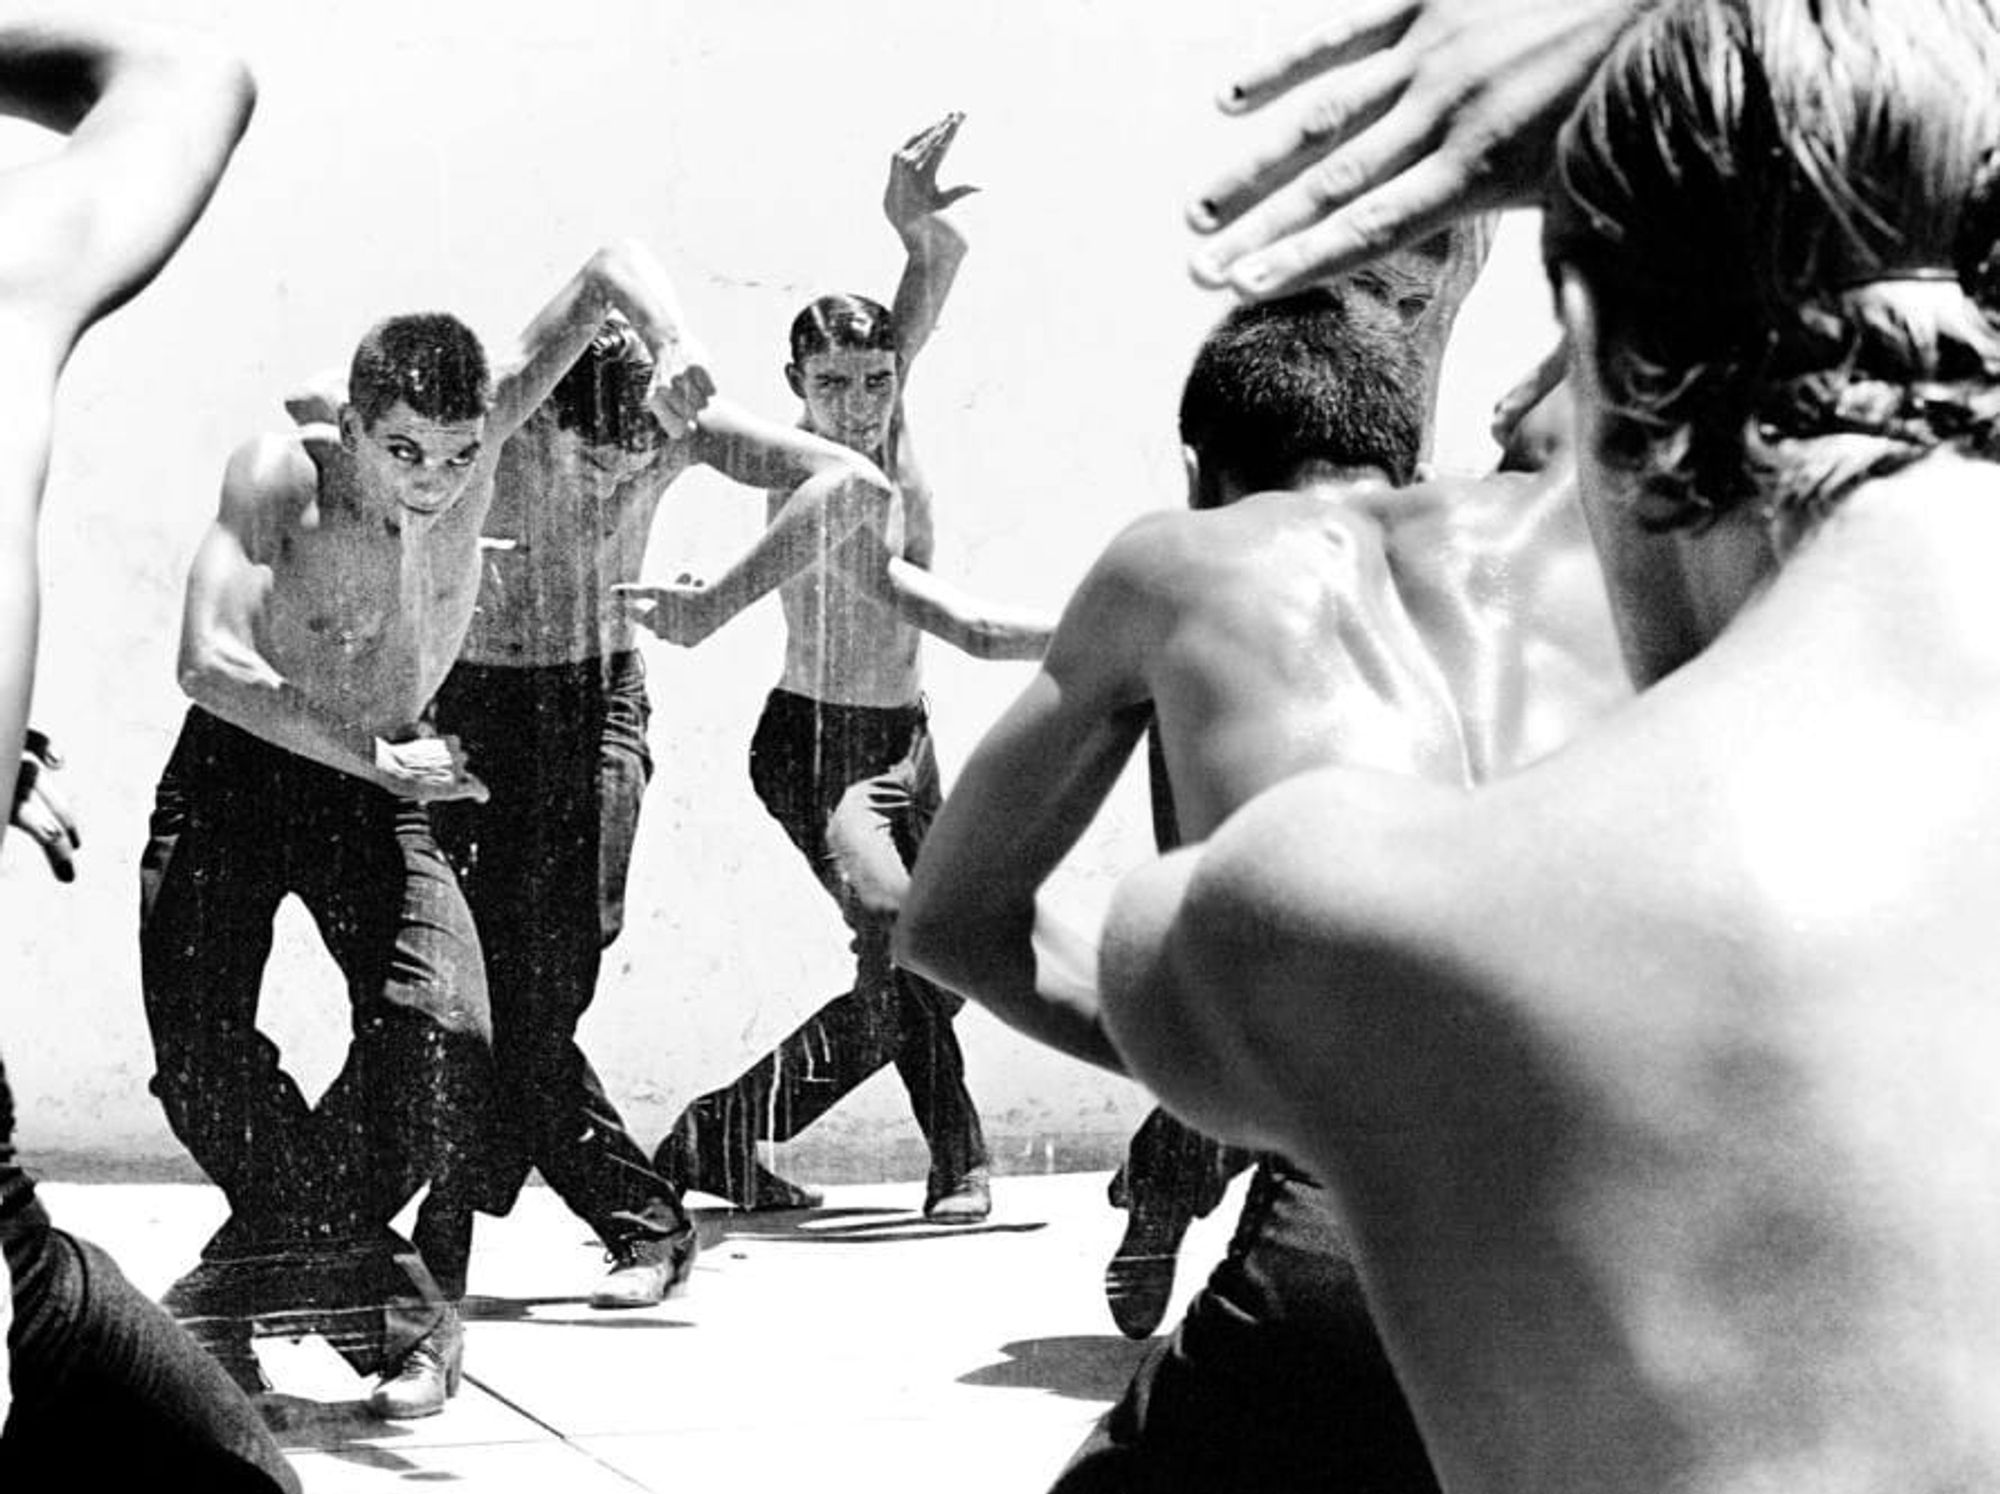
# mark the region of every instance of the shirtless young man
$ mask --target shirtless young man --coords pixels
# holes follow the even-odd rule
[[[897,1065],[932,1156],[924,1212],[941,1223],[975,1223],[990,1212],[988,1160],[951,1021],[962,1002],[894,965],[888,946],[912,862],[941,796],[917,665],[925,631],[982,658],[1015,659],[1039,656],[1048,636],[1047,620],[972,597],[932,574],[932,501],[904,428],[901,399],[910,364],[929,336],[964,252],[964,238],[941,214],[970,188],[939,189],[934,178],[961,116],[953,115],[914,138],[893,158],[884,209],[909,252],[893,312],[856,295],[828,296],[808,305],[793,323],[787,381],[804,402],[803,428],[861,454],[890,475],[895,501],[780,589],[787,626],[786,663],[750,746],[752,784],[838,904],[854,936],[856,982],[733,1083],[697,1099],[663,1141],[655,1160],[669,1177],[752,1208],[811,1206],[818,1196],[771,1174],[756,1161],[757,1140],[790,1140],[886,1063]],[[694,585],[625,589],[656,631],[671,641],[694,644],[733,614],[731,600]],[[771,494],[774,516],[787,495]]]
[[[637,581],[660,498],[684,471],[704,464],[753,489],[789,495],[765,541],[712,588],[731,607],[747,605],[821,550],[843,522],[889,502],[886,479],[849,451],[711,396],[685,431],[670,435],[646,407],[656,359],[636,326],[614,317],[501,453],[478,604],[462,650],[435,703],[437,729],[455,737],[491,797],[434,808],[436,835],[458,873],[484,948],[501,1101],[493,1145],[497,1187],[483,1207],[509,1207],[532,1164],[601,1239],[614,1266],[590,1300],[603,1309],[658,1304],[691,1270],[697,1238],[674,1185],[637,1145],[574,1038],[595,991],[602,952],[622,931],[626,876],[651,763],[646,737],[650,708],[631,618],[612,588]],[[420,1211],[415,1240],[448,1296],[463,1295],[472,1214],[435,1191]],[[649,260],[633,288],[657,325],[679,324],[666,276]]]
[[[68,135],[60,150],[0,176],[0,409],[0,707],[0,797],[63,875],[75,828],[38,784],[17,783],[17,763],[53,767],[45,740],[25,727],[35,660],[39,582],[36,544],[58,378],[73,348],[89,327],[147,286],[202,213],[250,116],[255,88],[240,62],[208,46],[123,23],[89,22],[72,15],[16,17],[0,25],[0,110]],[[86,1488],[133,1488],[142,1480],[219,1490],[296,1491],[299,1483],[248,1401],[157,1307],[132,1288],[101,1249],[53,1228],[13,1150],[13,1101],[0,1072],[0,1425],[0,1483],[10,1488],[55,1478]]]
[[[1159,1327],[1171,1299],[1181,1243],[1194,1220],[1208,1216],[1222,1201],[1231,1180],[1258,1160],[1253,1152],[1223,1145],[1191,1129],[1163,1108],[1154,1107],[1136,1129],[1107,1191],[1111,1204],[1127,1213],[1126,1227],[1103,1273],[1106,1302],[1113,1320],[1127,1337],[1146,1338]],[[1409,249],[1386,255],[1342,279],[1343,293],[1367,297],[1399,321],[1422,379],[1423,459],[1429,460],[1444,353],[1454,322],[1491,249],[1493,224],[1489,218],[1475,218],[1431,235]],[[1147,752],[1156,847],[1164,852],[1183,843],[1156,723],[1148,729]]]
[[[1991,1387],[2000,1371],[2000,1234],[1991,1215],[2000,1159],[1987,1044],[2000,959],[1991,936],[2000,877],[2000,610],[1988,560],[2000,535],[2000,337],[1993,314],[2000,25],[1989,8],[1935,0],[1664,0],[1625,36],[1564,130],[1552,185],[1547,254],[1573,351],[1584,493],[1641,697],[1559,754],[1475,794],[1333,770],[1291,780],[1120,889],[1105,953],[1105,1017],[1121,1054],[1191,1120],[1305,1159],[1340,1195],[1379,1321],[1447,1490],[1565,1493],[1986,1488],[2000,1479]]]
[[[1422,359],[1402,324],[1353,284],[1234,312],[1206,341],[1188,378],[1181,411],[1192,511],[1147,516],[1115,540],[1072,599],[1037,679],[980,745],[946,804],[917,871],[899,942],[911,964],[1082,1058],[1116,1064],[1097,1022],[1087,950],[1065,949],[1036,918],[1037,892],[1092,819],[1150,723],[1169,772],[1176,829],[1197,840],[1265,786],[1334,760],[1456,785],[1471,780],[1486,742],[1518,735],[1514,721],[1468,719],[1471,704],[1435,658],[1436,644],[1476,632],[1491,675],[1519,675],[1561,590],[1542,586],[1582,540],[1538,479],[1458,480],[1409,487],[1427,407]],[[1356,1288],[1352,1253],[1318,1182],[1277,1156],[1263,1159],[1226,1259],[1058,1483],[1059,1490],[1354,1487],[1429,1490],[1433,1477]],[[1495,575],[1505,576],[1520,610],[1512,635],[1487,634]],[[1599,586],[1595,607],[1607,665],[1617,667]],[[1552,481],[1574,510],[1574,485]]]
[[[362,339],[337,424],[259,438],[238,449],[225,472],[220,510],[190,568],[180,678],[194,704],[161,781],[142,869],[142,977],[158,1067],[153,1086],[177,1135],[228,1196],[233,1213],[167,1303],[202,1328],[243,1384],[262,1385],[249,1337],[256,1317],[323,1332],[356,1368],[383,1374],[371,1402],[385,1416],[436,1412],[457,1383],[463,1338],[456,1316],[416,1254],[387,1224],[424,1182],[448,1200],[481,1200],[480,1145],[491,1119],[490,1022],[478,941],[454,877],[432,838],[426,803],[485,794],[454,742],[417,725],[465,636],[480,586],[479,539],[504,443],[546,397],[621,295],[620,248],[596,254],[525,331],[519,359],[492,381],[477,337],[440,313],[391,318]],[[254,1023],[274,915],[288,893],[304,901],[348,982],[354,1036],[345,1068],[310,1108]],[[676,359],[660,366],[657,405],[678,430],[707,395],[706,371]]]

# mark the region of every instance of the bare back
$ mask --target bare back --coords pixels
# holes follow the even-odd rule
[[[1452,1494],[1677,1494],[1976,1489],[2000,1485],[1999,1112],[1992,1103],[1993,1054],[2000,1049],[2000,777],[2000,607],[1982,562],[2000,536],[2000,472],[1936,460],[1860,491],[1709,650],[1562,754],[1476,795],[1395,792],[1345,774],[1312,775],[1267,797],[1218,837],[1182,919],[1216,924],[1230,900],[1261,886],[1264,930],[1295,912],[1318,932],[1268,960],[1246,945],[1233,982],[1275,998],[1217,1010],[1256,1013],[1230,1041],[1273,1065],[1266,1094],[1310,1095],[1278,1141],[1334,1183],[1360,1249],[1373,1307]]]
[[[1449,690],[1393,584],[1371,495],[1392,490],[1372,484],[1350,490],[1351,502],[1321,494],[1264,493],[1221,509],[1174,518],[1183,535],[1162,588],[1173,598],[1168,620],[1145,665],[1183,833],[1197,839],[1262,789],[1304,770],[1333,763],[1456,784],[1468,782],[1469,762]]]
[[[1465,727],[1476,778],[1485,779],[1544,756],[1630,694],[1602,575],[1583,517],[1573,465],[1563,462],[1541,472],[1438,480],[1400,490],[1400,502],[1383,513],[1390,567],[1399,592],[1428,647],[1450,679]]]

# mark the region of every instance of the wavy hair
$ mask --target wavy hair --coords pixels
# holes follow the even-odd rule
[[[1993,0],[1664,0],[1623,37],[1561,133],[1543,234],[1550,275],[1570,268],[1591,288],[1599,316],[1598,378],[1606,397],[1604,458],[1637,474],[1652,529],[1695,526],[1746,502],[1762,504],[1780,535],[1800,535],[1859,483],[1899,469],[1944,446],[2000,460],[2000,339],[1994,242],[2000,226],[2000,25]]]

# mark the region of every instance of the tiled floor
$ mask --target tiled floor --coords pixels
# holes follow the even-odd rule
[[[898,1491],[947,1487],[957,1494],[1038,1494],[1125,1381],[1141,1347],[1118,1336],[1104,1309],[1099,1275],[1125,1219],[1105,1205],[1103,1173],[998,1179],[994,1217],[983,1226],[942,1230],[919,1217],[920,1183],[831,1188],[825,1209],[759,1218],[703,1210],[704,1250],[687,1293],[654,1310],[593,1312],[584,1299],[604,1264],[588,1233],[547,1189],[532,1187],[509,1219],[482,1223],[470,1289],[466,1386],[442,1416],[406,1424],[375,1421],[360,1410],[367,1386],[319,1342],[260,1341],[260,1355],[277,1390],[265,1405],[310,1494],[361,1494],[416,1482],[556,1494],[728,1488]],[[43,1193],[61,1224],[110,1248],[139,1287],[157,1294],[187,1265],[222,1213],[215,1190],[192,1186],[47,1184]],[[1177,1294],[1184,1302],[1221,1249],[1236,1207],[1235,1195],[1189,1237]]]

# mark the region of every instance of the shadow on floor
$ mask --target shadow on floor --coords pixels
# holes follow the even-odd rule
[[[927,1220],[917,1211],[879,1208],[821,1208],[812,1210],[726,1214],[714,1223],[722,1238],[763,1238],[815,1244],[863,1244],[983,1235],[1032,1233],[1046,1228],[1045,1221],[990,1221],[974,1224],[944,1224]],[[703,1220],[704,1245],[710,1221]]]
[[[1123,1393],[1140,1359],[1148,1352],[1149,1341],[1133,1341],[1117,1335],[1087,1336],[1078,1335],[1016,1341],[1000,1346],[1006,1360],[974,1369],[958,1377],[961,1384],[985,1387],[1041,1390],[1069,1398],[1115,1402]]]

